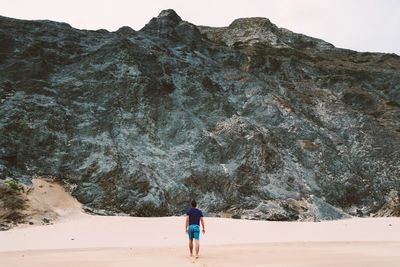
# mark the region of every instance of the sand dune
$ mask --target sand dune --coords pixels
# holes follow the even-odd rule
[[[82,205],[74,198],[66,190],[63,186],[53,181],[54,180],[40,177],[32,178],[32,186],[24,186],[24,191],[21,196],[27,207],[21,211],[24,216],[24,220],[37,225],[45,224],[57,221],[61,218],[72,218],[76,214],[82,214]],[[20,225],[19,227],[24,227],[24,225]]]
[[[65,199],[59,202],[56,194],[66,194],[65,190],[60,190],[57,186],[39,183],[46,193],[37,191],[37,197],[31,196],[32,203],[38,200],[36,207],[48,205],[46,209],[51,210],[57,214],[57,223],[50,225],[35,225],[27,227],[21,227],[0,233],[0,266],[14,267],[21,266],[39,267],[54,266],[225,266],[400,266],[400,218],[371,218],[363,219],[357,218],[338,221],[314,222],[281,222],[251,221],[217,218],[205,218],[206,234],[201,236],[201,256],[198,260],[188,257],[187,240],[184,227],[185,217],[146,218],[112,216],[95,216],[82,213],[79,203]],[[39,199],[44,196],[45,202]]]

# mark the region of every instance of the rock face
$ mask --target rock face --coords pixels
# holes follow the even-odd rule
[[[390,211],[399,198],[400,180],[400,57],[394,54],[362,53],[337,48],[323,41],[279,28],[264,18],[238,19],[226,28],[199,27],[184,21],[172,10],[164,10],[139,31],[124,27],[115,32],[77,30],[66,24],[48,21],[24,21],[0,16],[0,178],[12,177],[28,184],[33,175],[51,176],[70,185],[73,195],[91,211],[146,216],[160,216],[184,213],[191,199],[195,198],[206,213],[217,216],[222,214],[238,218],[278,220],[311,220],[344,218],[350,215],[397,214]]]
[[[270,46],[277,48],[287,48],[304,49],[317,51],[334,48],[334,46],[322,40],[300,34],[294,33],[286,29],[280,28],[273,24],[266,18],[243,18],[233,21],[229,27],[218,28],[199,26],[200,31],[213,41],[219,43],[232,47],[239,47],[245,45],[255,45],[260,44]]]

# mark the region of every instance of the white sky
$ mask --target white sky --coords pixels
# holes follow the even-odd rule
[[[171,8],[175,10],[181,18],[197,25],[218,26],[228,26],[235,18],[250,17],[266,17],[279,27],[283,27],[293,31],[325,40],[339,47],[362,51],[384,52],[400,54],[400,0],[239,0],[96,0],[0,0],[0,15],[10,17],[22,19],[46,19],[65,22],[76,28],[83,29],[98,29],[103,28],[113,32],[122,26],[129,26],[138,31],[153,17],[157,16],[161,10]]]

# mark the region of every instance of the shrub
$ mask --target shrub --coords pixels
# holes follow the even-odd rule
[[[265,56],[279,56],[289,58],[294,58],[300,60],[307,60],[313,62],[317,62],[322,61],[327,59],[325,58],[320,56],[316,57],[311,56],[300,51],[292,48],[277,48],[258,45],[257,47],[257,44],[253,46],[257,49],[256,50],[257,54]]]
[[[312,58],[315,59],[313,60],[317,62],[324,61],[332,61],[332,59],[326,57],[320,56],[316,56]]]
[[[393,59],[398,59],[400,56],[397,55],[397,54],[391,53],[393,54],[385,54],[381,56],[380,60],[377,61],[380,62],[380,63],[386,61],[384,60]]]
[[[363,52],[360,54],[362,57],[369,56],[375,56],[379,55],[379,53],[369,52]]]
[[[15,190],[11,187],[14,185],[21,187],[16,180],[14,183],[13,180],[8,180],[4,182],[0,181],[0,222],[13,223],[11,222],[19,223],[23,220],[25,216],[22,212],[26,206],[25,201],[23,197],[19,190]]]
[[[6,180],[4,183],[6,184],[12,189],[16,191],[19,191],[24,192],[24,187],[21,185],[20,185],[18,181],[14,179],[10,179],[12,180]]]
[[[353,58],[347,60],[350,62],[355,63],[357,64],[370,62],[370,59],[366,58],[368,59],[351,59]]]
[[[400,104],[395,101],[389,101],[385,104],[392,106],[400,107]]]

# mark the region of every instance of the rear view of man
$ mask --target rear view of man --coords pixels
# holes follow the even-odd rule
[[[200,222],[201,220],[203,235],[205,232],[205,228],[202,211],[196,208],[197,204],[195,200],[194,199],[191,203],[192,208],[187,211],[186,214],[187,215],[186,220],[186,227],[185,225],[186,232],[189,236],[189,244],[190,256],[193,256],[193,239],[195,239],[195,244],[196,260],[199,256],[199,248],[200,248],[199,244]]]

